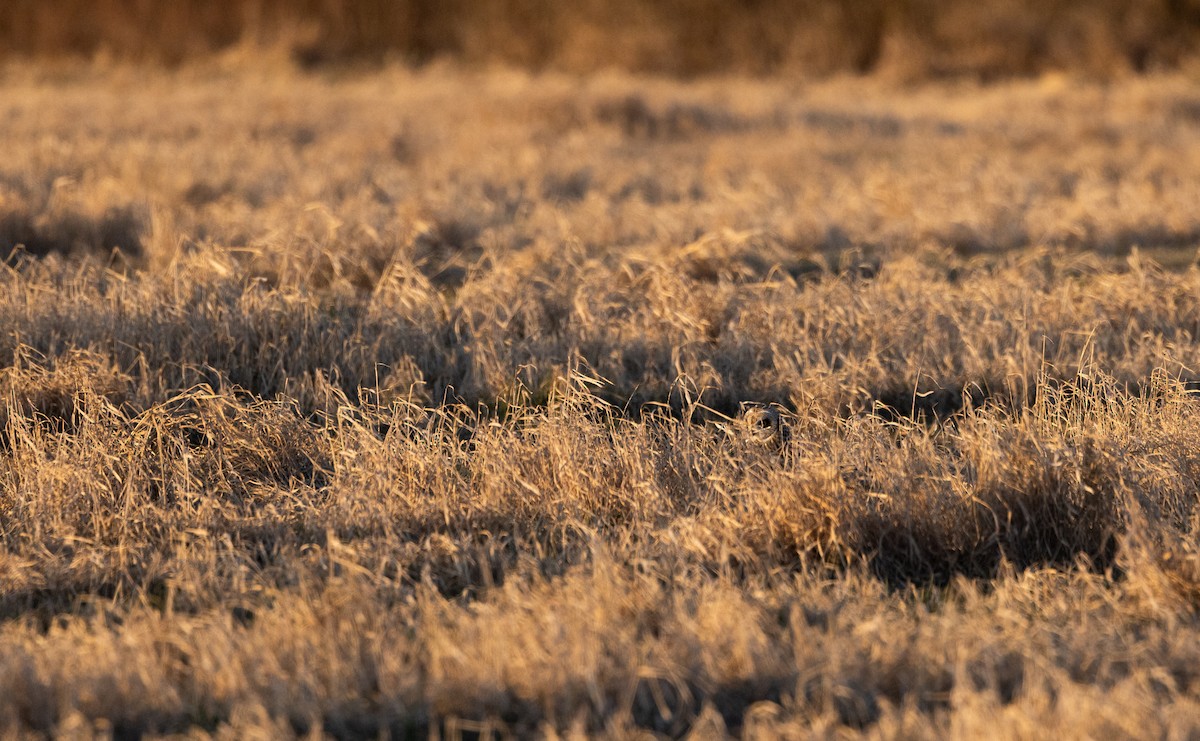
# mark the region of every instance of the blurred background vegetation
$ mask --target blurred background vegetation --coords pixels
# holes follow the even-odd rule
[[[609,67],[685,76],[716,73],[820,75],[877,72],[908,78],[969,76],[987,80],[1061,70],[1099,76],[1178,68],[1195,60],[1200,32],[1200,0],[579,0],[567,3],[548,0],[57,0],[6,0],[0,4],[0,55],[23,57],[103,57],[174,64],[231,48],[283,49],[301,66],[397,59],[420,63],[447,56],[470,64],[500,63],[583,72]]]

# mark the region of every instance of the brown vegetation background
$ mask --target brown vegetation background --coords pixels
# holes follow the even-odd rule
[[[1101,75],[1179,67],[1194,57],[1200,25],[1200,4],[1194,0],[981,0],[799,0],[626,0],[561,3],[550,0],[299,0],[261,0],[149,2],[138,0],[9,0],[0,6],[0,47],[10,55],[68,56],[108,54],[118,57],[174,63],[241,44],[286,49],[302,64],[397,57],[420,62],[445,55],[474,63],[498,62],[583,72],[613,66],[636,71],[687,75],[722,72],[822,74],[881,71],[906,77],[966,75],[990,78],[1066,69]]]

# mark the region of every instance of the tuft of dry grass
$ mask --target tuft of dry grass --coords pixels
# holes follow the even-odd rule
[[[1101,85],[1060,76],[986,86],[929,84],[898,90],[870,78],[814,83],[737,79],[681,82],[611,73],[586,78],[394,66],[341,77],[249,68],[38,67],[10,64],[0,81],[0,254],[0,728],[13,735],[378,738],[438,735],[749,737],[1186,736],[1200,728],[1197,389],[1200,364],[1199,176],[1194,90],[1185,76],[1150,76]],[[137,240],[104,238],[112,213]]]

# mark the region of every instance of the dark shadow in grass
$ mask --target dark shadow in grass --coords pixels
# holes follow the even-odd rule
[[[1200,245],[1200,225],[1180,229],[1152,222],[1109,232],[1086,233],[1071,237],[1055,244],[1070,253],[1087,253],[1106,258],[1125,258],[1136,249],[1168,270],[1184,269],[1195,263]],[[950,247],[958,257],[974,257],[1005,254],[1028,248],[1034,242],[1022,226],[1014,223],[995,228],[980,229],[958,226],[935,236],[935,240]],[[1052,267],[1047,261],[1047,271]]]
[[[990,400],[1010,407],[1012,400],[994,395],[985,383],[923,391],[912,388],[888,388],[874,393],[870,412],[886,421],[895,422],[908,419],[926,424],[940,423],[951,419]]]
[[[471,266],[482,257],[484,251],[477,240],[483,229],[483,224],[469,218],[446,218],[438,220],[430,227],[415,236],[410,247],[412,259],[418,268],[434,286],[442,290],[458,290],[468,278]]]
[[[729,732],[737,735],[744,731],[747,711],[758,703],[770,703],[779,706],[797,691],[798,674],[762,676],[707,685],[691,680],[679,683],[658,677],[639,678],[634,690],[630,710],[634,725],[662,736],[682,739],[691,731],[704,706],[709,705],[717,711]],[[800,688],[800,701],[810,707],[831,709],[842,726],[860,730],[874,726],[882,715],[882,698],[896,704],[913,699],[924,687],[882,687],[868,681],[849,678],[831,684],[811,679]],[[952,677],[944,676],[924,681],[920,684],[933,684],[947,696],[953,685]],[[950,702],[921,699],[916,702],[926,712],[946,709]]]
[[[1088,398],[1102,392],[1093,380],[1083,376],[1063,378],[1048,375],[1026,387],[990,382],[985,379],[970,383],[922,390],[909,386],[893,385],[881,387],[870,393],[870,405],[866,412],[888,422],[898,423],[911,421],[930,426],[945,423],[954,423],[966,413],[985,407],[1019,418],[1041,399],[1057,404],[1083,403]],[[1112,392],[1144,399],[1157,391],[1147,380],[1112,387]],[[1183,380],[1184,389],[1200,388],[1200,381]]]
[[[1120,230],[1107,237],[1102,237],[1097,240],[1100,247],[1107,247],[1121,254],[1126,254],[1135,247],[1200,247],[1200,227],[1193,227],[1185,229],[1175,229],[1162,224],[1149,224]]]
[[[1065,460],[1050,456],[1032,441],[1018,439],[1009,454],[1023,462],[1001,480],[975,487],[969,500],[935,501],[923,506],[910,501],[894,502],[886,497],[864,499],[850,526],[856,546],[851,549],[868,562],[873,573],[892,586],[912,584],[946,585],[957,575],[988,581],[1009,568],[1020,570],[1050,566],[1070,569],[1080,567],[1121,578],[1117,552],[1125,521],[1125,506],[1112,486],[1113,471],[1105,469],[1113,454],[1100,448],[1100,444],[1083,440],[1064,449]],[[986,383],[922,393],[894,389],[878,393],[872,414],[897,425],[897,430],[911,429],[912,424],[931,426],[953,425],[972,409],[987,406],[1018,418],[1040,403],[1069,410],[1114,393],[1143,398],[1157,392],[1147,384],[1103,387],[1083,377],[1074,379],[1043,378],[1035,389],[994,391]],[[847,481],[852,491],[870,490],[870,482]]]
[[[1111,453],[1085,441],[1064,450],[1069,460],[1052,459],[1032,441],[1016,442],[1030,447],[1011,453],[1027,463],[1014,467],[1012,477],[975,487],[971,499],[923,504],[916,500],[867,497],[874,484],[848,471],[847,487],[856,501],[848,506],[844,537],[851,561],[863,559],[874,575],[895,589],[914,584],[946,585],[958,576],[991,581],[1007,569],[1024,570],[1044,567],[1083,568],[1121,578],[1117,555],[1125,520],[1125,506],[1112,486]],[[876,391],[872,406],[862,412],[894,424],[898,437],[921,427],[946,429],[960,423],[972,410],[990,406],[997,413],[1021,417],[1039,400],[1055,406],[1087,405],[1098,395],[1120,393],[1144,398],[1155,390],[1135,384],[1101,390],[1085,378],[1044,380],[1038,390],[991,390],[986,382],[925,392],[895,388]],[[698,425],[738,414],[739,405],[720,393],[707,392],[691,398],[676,387],[654,400],[641,397],[624,406],[624,418],[638,420],[654,414]],[[787,425],[787,396],[764,400],[781,410]],[[612,399],[613,408],[622,409],[620,399]]]
[[[630,139],[681,141],[704,135],[736,134],[752,131],[782,130],[795,126],[836,136],[859,134],[875,138],[893,139],[905,136],[911,125],[903,119],[890,115],[811,108],[796,114],[781,110],[758,115],[748,115],[710,104],[677,102],[666,105],[651,104],[639,93],[598,101],[593,110],[593,118],[602,125],[616,126]],[[919,122],[939,135],[948,136],[961,134],[961,126],[947,121]]]
[[[384,738],[412,740],[435,737],[426,713],[419,711],[406,717],[394,717],[394,712],[367,714],[352,708],[337,709],[325,716],[321,730],[332,738],[346,741],[369,740]],[[293,730],[301,737],[311,733],[312,729],[302,724],[293,723]],[[469,731],[461,731],[455,736],[462,738],[492,738],[491,734],[473,734]]]
[[[738,416],[747,404],[761,406],[775,404],[787,411],[792,411],[792,406],[788,398],[789,390],[781,386],[752,394],[745,398],[725,389],[710,388],[699,392],[690,392],[678,385],[662,391],[649,391],[639,388],[631,390],[601,389],[594,392],[596,397],[607,404],[603,409],[613,416],[635,422],[641,422],[657,417],[664,417],[698,425],[710,422],[727,421]],[[595,421],[603,421],[603,417],[596,417]]]
[[[591,188],[593,180],[593,176],[590,168],[581,168],[565,172],[558,172],[547,174],[542,180],[542,194],[544,199],[561,205],[577,202],[583,200]]]
[[[198,180],[183,191],[182,198],[190,207],[197,208],[216,202],[233,191],[234,186],[230,181],[218,182],[212,182],[205,180]]]
[[[138,590],[133,578],[97,580],[68,580],[59,586],[10,590],[0,596],[0,623],[15,621],[28,621],[44,632],[53,627],[58,619],[69,616],[86,617],[100,616],[111,625],[120,625],[123,619],[115,612],[106,609],[105,605],[110,604],[121,594],[131,594]],[[165,582],[154,582],[144,592],[152,601],[157,594],[165,595]]]
[[[873,545],[866,557],[872,573],[892,588],[929,585],[945,587],[957,576],[987,582],[997,578],[1007,569],[1018,571],[1049,567],[1069,570],[1081,566],[1096,573],[1107,573],[1117,580],[1122,576],[1117,560],[1120,513],[1102,504],[1082,513],[1076,511],[1079,500],[1039,491],[1028,492],[1029,504],[1021,503],[992,509],[1007,518],[985,538],[970,544],[951,544],[946,533],[933,526],[893,523],[884,518],[858,524],[860,537]],[[1078,532],[1081,523],[1085,525],[1084,532]],[[1112,519],[1102,521],[1105,513]]]
[[[736,735],[742,730],[745,723],[747,711],[756,703],[769,702],[778,705],[784,701],[784,697],[795,690],[798,674],[778,676],[762,676],[739,680],[731,680],[713,687],[706,698],[721,716],[728,730]]]
[[[748,117],[717,106],[678,102],[664,106],[651,104],[641,95],[632,94],[599,101],[593,109],[593,117],[600,124],[618,127],[626,137],[633,139],[676,141],[686,140],[701,135],[737,133],[769,127],[776,128],[785,125],[787,121],[773,117]]]
[[[140,262],[144,252],[143,238],[148,228],[147,219],[141,211],[133,207],[114,207],[97,216],[73,211],[51,215],[17,211],[0,214],[0,254],[7,258],[19,249],[39,259],[52,254],[69,255],[90,254],[110,259],[115,263],[134,265]]]
[[[800,122],[807,128],[837,135],[843,135],[853,132],[860,132],[875,138],[898,138],[906,132],[906,125],[903,120],[891,115],[853,113],[824,109],[811,109],[800,115]]]

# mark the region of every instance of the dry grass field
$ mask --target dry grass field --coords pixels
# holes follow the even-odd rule
[[[1184,72],[1098,81],[1061,75],[987,85],[942,80],[895,88],[870,77],[805,82],[724,77],[682,82],[610,72],[581,77],[434,66],[298,73],[287,61],[247,63],[235,52],[168,72],[120,65],[0,67],[0,713],[6,735],[402,738],[496,736],[1190,738],[1200,733],[1200,407],[1191,394],[1200,382],[1200,87]]]

